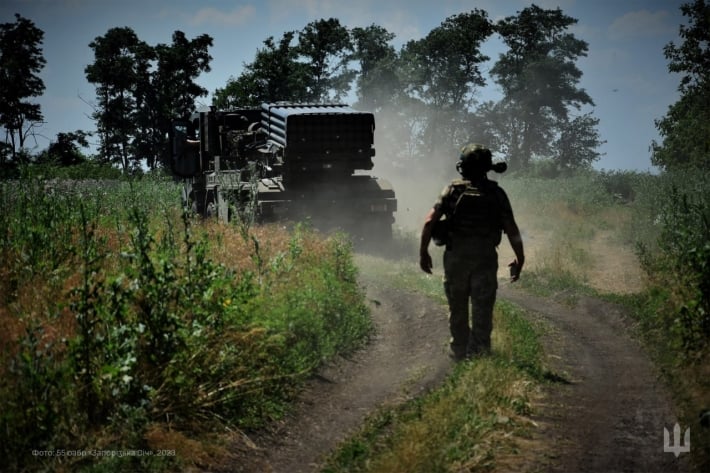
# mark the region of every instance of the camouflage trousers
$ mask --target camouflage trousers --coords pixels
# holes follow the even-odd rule
[[[491,334],[493,326],[493,308],[496,300],[498,262],[495,247],[492,251],[479,254],[468,254],[447,250],[444,254],[444,287],[450,309],[449,322],[451,337],[451,350],[456,358],[491,352]],[[469,302],[471,309],[469,318]]]

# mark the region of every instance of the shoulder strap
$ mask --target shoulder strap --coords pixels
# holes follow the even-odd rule
[[[459,179],[455,179],[450,183],[448,193],[443,198],[443,202],[442,209],[447,218],[451,218],[455,210],[458,200],[470,183],[470,181]]]

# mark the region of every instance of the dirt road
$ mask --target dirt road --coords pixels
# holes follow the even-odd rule
[[[537,407],[535,420],[539,426],[534,435],[537,448],[531,451],[523,449],[515,463],[524,471],[581,472],[661,472],[684,471],[687,467],[672,454],[663,452],[663,427],[672,427],[676,420],[669,398],[644,352],[630,336],[627,323],[618,309],[610,304],[590,298],[582,298],[576,307],[570,308],[528,295],[502,282],[499,296],[521,306],[546,322],[550,329],[544,340],[548,366],[568,382],[549,385]],[[290,473],[318,471],[321,458],[357,427],[378,405],[402,401],[440,383],[452,367],[447,354],[448,333],[445,308],[423,296],[366,284],[367,295],[372,307],[378,333],[366,349],[325,369],[310,382],[296,411],[269,434],[256,440],[249,464],[232,465],[239,471]]]
[[[452,365],[447,355],[448,346],[447,317],[446,308],[421,295],[384,289],[373,284],[366,284],[367,295],[376,327],[376,334],[368,345],[348,359],[341,359],[324,369],[309,383],[294,414],[286,419],[269,434],[255,441],[257,448],[250,452],[251,459],[248,465],[234,465],[237,471],[252,472],[298,473],[318,471],[319,460],[358,427],[377,406],[403,401],[441,383]]]
[[[549,368],[565,380],[546,389],[545,395],[537,409],[536,421],[540,427],[534,436],[544,447],[544,451],[523,453],[530,456],[525,462],[531,471],[562,472],[636,472],[643,473],[688,471],[688,466],[683,455],[677,460],[673,454],[664,452],[663,427],[671,431],[677,419],[668,393],[658,378],[658,374],[637,341],[631,338],[629,322],[614,304],[584,296],[571,308],[531,296],[504,284],[498,295],[517,304],[546,321],[549,329],[543,340]]]

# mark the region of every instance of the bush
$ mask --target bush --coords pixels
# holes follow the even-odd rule
[[[618,170],[612,171],[604,171],[599,172],[596,178],[610,195],[614,196],[616,200],[622,203],[630,203],[634,201],[638,192],[644,181],[651,176],[647,173],[639,173],[635,171],[622,171]]]
[[[638,210],[645,220],[645,227],[639,224],[643,238],[638,244],[642,263],[652,282],[667,294],[667,304],[663,316],[667,327],[681,349],[687,354],[707,348],[710,335],[710,180],[710,173],[698,171],[667,173],[652,180],[639,204]]]

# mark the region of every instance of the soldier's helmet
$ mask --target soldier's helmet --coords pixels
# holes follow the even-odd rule
[[[469,176],[473,174],[480,174],[485,173],[491,169],[492,165],[492,156],[491,151],[482,145],[475,143],[471,143],[462,147],[456,168],[458,172],[465,176]]]
[[[491,150],[480,144],[472,143],[462,147],[456,167],[457,171],[465,177],[469,177],[484,174],[491,170],[499,173],[503,172],[508,168],[505,163],[492,164],[492,155]]]

